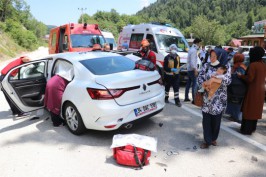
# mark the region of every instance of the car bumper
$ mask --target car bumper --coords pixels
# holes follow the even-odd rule
[[[158,95],[147,100],[128,105],[122,106],[117,105],[114,100],[94,100],[89,109],[84,109],[84,107],[80,110],[79,111],[83,120],[84,124],[87,129],[102,130],[104,131],[115,130],[127,123],[134,121],[135,121],[142,118],[151,116],[154,113],[159,112],[164,108],[165,104],[164,99],[165,96],[164,91],[162,93]],[[156,103],[157,107],[157,108],[151,111],[139,116],[136,116],[135,113],[134,109],[148,105],[152,103]]]

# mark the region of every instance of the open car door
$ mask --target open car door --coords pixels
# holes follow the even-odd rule
[[[42,108],[44,105],[44,97],[46,85],[47,73],[47,69],[49,59],[45,59],[41,60],[38,60],[27,63],[25,63],[10,70],[5,77],[2,82],[2,89],[7,95],[14,104],[20,110],[24,113],[33,111]]]

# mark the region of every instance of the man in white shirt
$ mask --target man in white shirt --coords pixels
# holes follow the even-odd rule
[[[197,67],[197,53],[200,46],[201,39],[197,38],[195,38],[194,42],[193,40],[193,44],[191,47],[188,52],[188,56],[187,61],[188,80],[186,84],[185,97],[184,101],[190,101],[189,96],[189,90],[192,82],[192,104],[194,104],[194,99],[196,87],[196,78],[198,74]]]
[[[202,47],[200,51],[199,57],[202,62],[205,58],[206,54],[205,46],[202,46]]]

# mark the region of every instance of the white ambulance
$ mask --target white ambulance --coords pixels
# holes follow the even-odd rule
[[[147,23],[149,24],[128,25],[124,27],[119,36],[118,41],[118,48],[126,49],[129,51],[135,51],[139,50],[141,46],[141,41],[147,38],[150,43],[151,50],[153,50],[156,54],[157,61],[156,63],[158,71],[162,74],[163,62],[165,57],[169,51],[169,46],[175,43],[178,48],[178,54],[181,60],[180,62],[184,70],[186,70],[186,66],[187,60],[189,45],[183,35],[178,29],[174,28],[169,25],[160,23]],[[198,66],[201,67],[201,62],[198,58]]]

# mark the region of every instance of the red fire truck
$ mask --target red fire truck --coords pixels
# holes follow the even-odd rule
[[[93,45],[96,44],[100,44],[102,48],[104,46],[105,40],[99,28],[98,24],[79,24],[69,23],[71,24],[67,24],[51,29],[49,37],[49,54],[68,52],[84,51],[88,51],[92,50]]]

